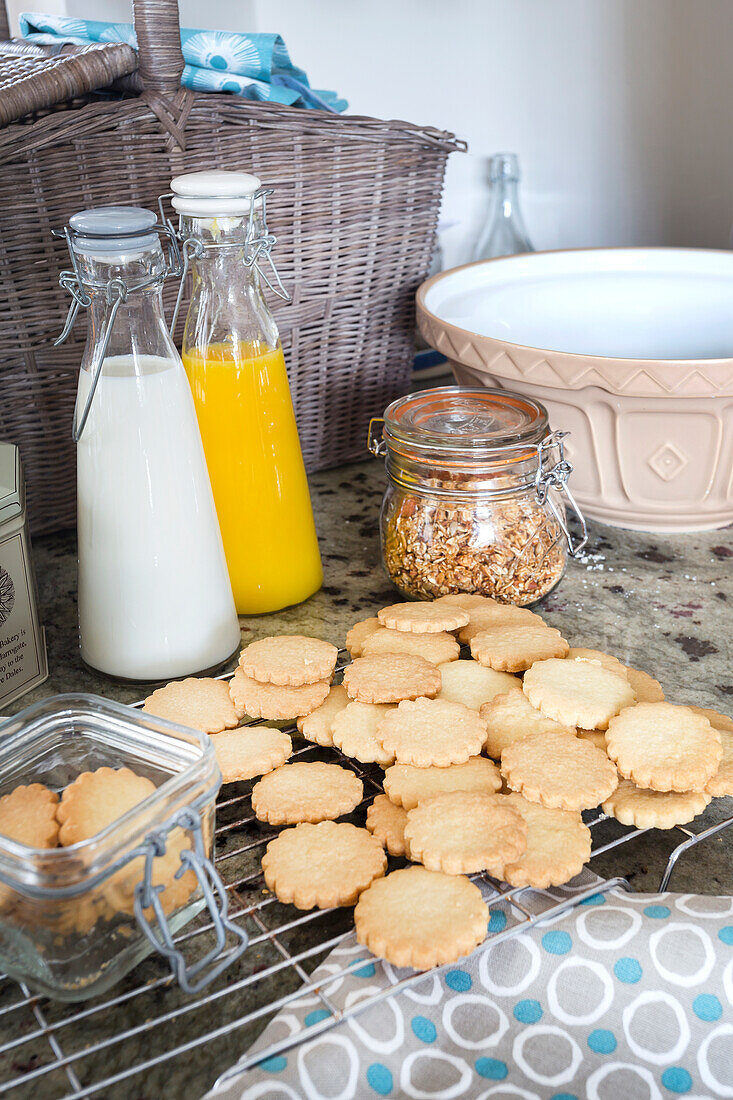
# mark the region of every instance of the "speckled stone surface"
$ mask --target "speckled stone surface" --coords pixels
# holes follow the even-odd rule
[[[731,629],[733,601],[733,530],[677,536],[649,535],[590,524],[590,543],[579,560],[571,563],[561,584],[536,608],[575,645],[603,649],[659,678],[670,701],[694,703],[732,713]],[[118,987],[123,999],[112,1012],[87,1016],[72,1035],[66,1027],[56,1033],[65,1051],[88,1048],[130,1029],[127,1039],[73,1063],[83,1084],[117,1072],[220,1027],[221,1037],[103,1091],[108,1100],[157,1100],[161,1097],[199,1097],[225,1067],[231,1065],[265,1025],[267,1002],[295,990],[301,978],[290,969],[281,969],[264,990],[252,976],[282,959],[276,941],[264,937],[231,974],[215,982],[213,1002],[201,1007],[161,979],[166,969],[154,959],[146,961]],[[273,632],[314,634],[342,645],[348,626],[396,597],[379,564],[378,515],[384,484],[383,464],[376,460],[315,475],[310,481],[324,559],[325,587],[305,604],[274,615],[241,620],[244,642]],[[75,540],[69,533],[37,539],[34,549],[43,618],[47,628],[50,674],[48,682],[9,709],[16,710],[44,694],[81,689],[129,702],[146,693],[136,686],[115,684],[82,667],[77,648],[75,595],[76,579]],[[595,860],[594,868],[607,876],[625,875],[636,890],[656,890],[668,855],[681,836],[656,832],[645,834]],[[733,893],[733,827],[681,859],[670,886],[683,892]],[[242,841],[261,827],[240,832],[233,809],[223,807],[218,820],[233,827],[220,846],[236,879],[256,872],[256,863]],[[304,949],[317,936],[323,941],[349,925],[350,911],[325,915],[280,939],[291,951]],[[0,1058],[0,1081],[49,1060],[48,1040],[41,1037]],[[68,1080],[60,1070],[15,1093],[43,1100],[71,1092]],[[3,1037],[30,1035],[39,1025],[30,1008],[3,1016]],[[733,799],[715,801],[694,825],[697,830],[733,812]],[[193,1010],[164,1026],[147,1030],[145,1021],[187,1004]],[[59,1023],[85,1007],[42,1004],[47,1020]],[[246,907],[260,896],[261,882],[235,891],[237,903]],[[0,1012],[18,997],[18,987],[8,983],[0,987]],[[262,1008],[255,1023],[237,1029],[237,1017]],[[141,997],[131,994],[144,980],[156,984]],[[606,840],[621,835],[617,824],[608,822]],[[284,909],[277,923],[289,918]]]

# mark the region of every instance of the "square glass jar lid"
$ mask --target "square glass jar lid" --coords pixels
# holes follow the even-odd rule
[[[468,452],[476,458],[482,452],[493,452],[526,444],[534,447],[548,434],[548,415],[542,404],[520,394],[477,387],[447,386],[410,394],[393,402],[384,412],[384,436],[388,446],[398,442],[415,448],[454,453]]]
[[[104,767],[128,769],[151,780],[156,790],[93,836],[67,847],[34,849],[0,834],[0,880],[32,893],[82,888],[101,876],[152,831],[165,825],[184,806],[198,810],[215,799],[221,780],[212,743],[204,734],[95,696],[81,693],[51,697],[34,704],[0,725],[0,798],[19,786],[38,782],[59,793],[81,774]]]

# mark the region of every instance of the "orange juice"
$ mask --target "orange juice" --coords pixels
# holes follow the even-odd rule
[[[302,601],[316,591],[322,583],[322,568],[304,465],[296,426],[282,348],[279,344],[273,349],[261,341],[245,342],[223,342],[184,351],[183,360],[193,394],[236,605],[239,614],[267,613]]]

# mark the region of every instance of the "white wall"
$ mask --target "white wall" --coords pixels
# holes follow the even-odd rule
[[[727,246],[733,214],[733,0],[258,0],[181,0],[184,25],[281,32],[296,63],[307,70],[314,86],[337,88],[350,102],[352,112],[410,119],[452,130],[469,140],[470,154],[450,158],[443,219],[461,223],[442,234],[446,265],[467,260],[487,205],[487,156],[498,150],[518,152],[522,166],[525,222],[536,247],[645,243]],[[39,6],[102,18],[129,18],[128,0],[39,0]]]

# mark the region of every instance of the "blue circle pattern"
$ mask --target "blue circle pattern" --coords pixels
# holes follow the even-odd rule
[[[508,1074],[508,1069],[505,1062],[495,1059],[486,1057],[482,1057],[476,1061],[475,1066],[477,1073],[482,1077],[492,1080],[502,1080],[506,1078]]]
[[[642,973],[642,968],[638,960],[630,957],[621,957],[614,965],[614,972],[617,978],[622,982],[626,984],[635,984],[641,979]]]
[[[413,1018],[411,1022],[411,1027],[414,1034],[419,1041],[426,1043],[431,1043],[435,1042],[437,1035],[437,1031],[433,1022],[426,1017],[418,1015]]]
[[[456,992],[465,992],[471,989],[472,985],[472,980],[471,976],[467,971],[460,969],[455,969],[448,972],[445,976],[445,984],[452,990]]]
[[[602,894],[594,894],[581,900],[578,904],[588,906],[605,904],[606,900]]]
[[[578,1097],[574,1094],[563,1093],[559,1093],[553,1095],[549,1100],[578,1100]]]
[[[536,1023],[542,1018],[543,1012],[541,1005],[537,1000],[530,999],[526,999],[518,1002],[515,1006],[513,1012],[515,1018],[518,1022],[530,1025]]]
[[[360,978],[370,978],[375,976],[376,968],[374,963],[369,963],[351,972],[353,975]]]
[[[556,955],[563,955],[568,953],[572,947],[572,940],[569,934],[564,931],[549,931],[542,936],[542,945],[547,952]]]
[[[611,1031],[604,1029],[596,1029],[590,1033],[587,1040],[588,1046],[594,1053],[601,1054],[609,1054],[615,1052],[617,1045],[617,1041],[614,1035]]]
[[[719,930],[718,937],[722,942],[728,945],[733,945],[733,924],[728,926],[725,926]]]
[[[259,1063],[259,1067],[266,1071],[275,1073],[280,1072],[287,1067],[287,1057],[279,1055],[281,1056],[272,1056]]]
[[[663,1086],[672,1092],[681,1093],[689,1092],[693,1084],[691,1076],[687,1070],[682,1067],[669,1067],[663,1073],[661,1079]]]
[[[487,929],[489,933],[497,933],[503,931],[507,924],[507,914],[500,910],[491,911]]]
[[[645,907],[644,914],[651,919],[663,919],[669,917],[671,912],[669,907],[662,905],[652,905]]]
[[[393,1076],[389,1069],[384,1065],[380,1063],[373,1063],[367,1068],[366,1075],[367,1081],[373,1091],[382,1096],[387,1096],[392,1091],[393,1085]]]
[[[331,1012],[326,1009],[318,1009],[312,1011],[305,1016],[304,1024],[308,1027],[312,1026],[331,1016]]]
[[[717,1021],[722,1016],[722,1006],[718,997],[712,994],[700,994],[693,1001],[693,1010],[696,1016],[701,1020],[707,1022]]]

